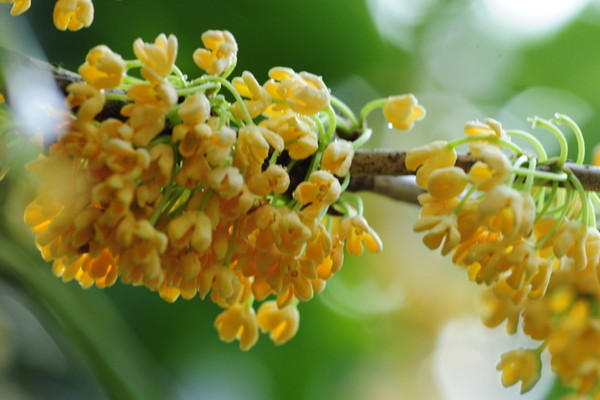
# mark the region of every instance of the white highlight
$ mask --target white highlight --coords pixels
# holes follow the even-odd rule
[[[488,13],[499,22],[509,28],[513,28],[523,33],[532,35],[543,34],[558,29],[576,17],[589,2],[589,0],[562,0],[558,1],[538,0],[484,0]]]

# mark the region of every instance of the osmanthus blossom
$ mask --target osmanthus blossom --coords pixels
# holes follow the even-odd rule
[[[202,36],[206,48],[195,51],[195,61],[209,73],[190,81],[176,69],[177,39],[172,35],[159,34],[151,44],[137,38],[133,46],[137,60],[125,60],[105,45],[92,48],[79,70],[84,81],[69,85],[67,103],[73,111],[56,142],[28,168],[41,178],[37,197],[25,210],[25,220],[36,236],[36,243],[44,258],[53,262],[53,273],[66,281],[75,279],[84,287],[107,287],[118,281],[145,286],[170,302],[177,299],[208,298],[224,310],[214,322],[222,340],[239,340],[241,349],[249,349],[257,340],[260,327],[277,345],[291,339],[299,329],[298,302],[308,301],[326,288],[326,284],[342,267],[345,249],[351,255],[382,251],[382,241],[365,219],[360,198],[344,193],[355,148],[366,140],[355,143],[337,133],[340,115],[348,108],[335,109],[328,88],[319,76],[278,66],[269,71],[270,80],[261,86],[249,71],[230,81],[225,80],[236,62],[237,44],[228,31],[210,31]],[[102,112],[108,99],[127,99],[120,112],[123,118],[105,118]],[[229,103],[219,91],[229,90],[236,101]],[[129,75],[132,68],[141,68],[142,79]],[[61,7],[74,7],[80,3],[60,1]],[[368,129],[365,120],[352,129]]]
[[[206,48],[200,48],[195,50],[193,54],[194,62],[201,68],[211,75],[220,75],[235,65],[238,48],[234,36],[228,31],[210,30],[203,33],[201,37],[203,43]]]
[[[260,306],[257,313],[257,323],[262,332],[268,332],[271,338],[276,345],[281,345],[294,337],[299,327],[299,320],[300,316],[296,305],[289,305],[280,309],[274,301],[267,301]]]
[[[432,172],[441,168],[454,167],[457,157],[456,151],[448,146],[447,141],[435,141],[426,145],[410,150],[407,155],[405,161],[406,167],[411,170],[416,171],[416,183],[421,187],[426,189],[429,177]]]
[[[190,81],[175,66],[178,47],[176,36],[159,34],[152,44],[138,38],[132,47],[137,60],[126,61],[104,44],[91,49],[79,71],[83,80],[68,87],[67,103],[73,111],[54,144],[28,167],[41,178],[37,197],[27,206],[24,216],[43,258],[53,262],[52,272],[66,281],[75,279],[84,287],[108,287],[117,281],[149,288],[166,300],[208,298],[224,310],[214,322],[222,340],[239,340],[244,351],[256,344],[259,330],[268,333],[276,345],[288,340],[298,332],[298,302],[307,301],[325,289],[325,283],[341,269],[345,252],[352,255],[383,250],[381,239],[365,220],[361,201],[345,192],[354,151],[369,138],[366,118],[371,110],[381,106],[385,118],[395,129],[408,130],[427,113],[412,94],[391,96],[368,103],[357,117],[333,96],[320,76],[277,65],[268,71],[269,80],[261,85],[248,70],[230,81],[226,79],[236,65],[238,46],[231,32],[213,29],[202,35],[203,46],[195,51],[192,59],[207,74]],[[577,163],[583,163],[582,131],[568,117],[558,114],[550,121],[534,118],[534,127],[545,127],[560,140],[561,156],[549,160],[537,140],[522,130],[517,133],[537,149],[537,157],[520,148],[497,120],[472,121],[463,126],[466,137],[450,142],[438,140],[408,151],[404,163],[415,174],[417,185],[428,192],[418,197],[422,208],[413,230],[423,232],[425,245],[449,255],[469,279],[486,287],[481,303],[483,323],[492,327],[505,322],[509,334],[519,329],[540,343],[536,349],[519,349],[505,353],[497,366],[505,386],[521,382],[522,393],[532,388],[539,377],[541,351],[548,350],[556,377],[582,395],[599,396],[600,322],[595,311],[600,301],[600,235],[596,229],[593,198],[565,165],[568,144],[556,124],[567,124],[578,139]],[[78,30],[91,24],[95,13],[91,0],[57,0],[52,14],[58,30]],[[101,116],[108,98],[127,99],[120,119]],[[475,161],[470,165],[457,165],[457,147],[465,144]],[[0,0],[12,4],[11,15],[20,14],[30,8],[30,0]],[[0,162],[8,151],[4,137],[0,137]],[[129,75],[131,68],[141,68],[142,81]],[[231,103],[221,92],[229,92],[234,99]],[[352,132],[362,133],[351,142]]]
[[[451,254],[453,263],[462,267],[470,280],[487,287],[481,299],[481,317],[485,325],[492,327],[505,323],[507,331],[512,334],[520,329],[533,339],[540,341],[539,348],[513,350],[505,353],[496,367],[502,372],[502,383],[507,386],[521,382],[521,393],[529,391],[540,378],[541,364],[540,355],[546,348],[550,355],[552,367],[559,380],[581,394],[600,395],[598,390],[600,358],[596,350],[600,339],[600,321],[591,310],[600,303],[600,235],[595,226],[594,208],[590,201],[591,197],[577,180],[560,169],[561,158],[550,160],[539,150],[539,160],[526,153],[510,140],[510,132],[503,129],[498,121],[486,118],[485,123],[477,121],[468,122],[464,129],[467,137],[450,142],[437,141],[409,151],[406,157],[406,167],[416,171],[416,182],[428,192],[420,195],[421,213],[414,226],[415,231],[424,233],[423,242],[431,249],[441,248],[441,254]],[[576,135],[581,135],[579,128],[567,116],[557,115],[553,121],[534,119],[537,126],[543,126],[558,136],[563,134],[553,123],[567,123]],[[469,166],[455,167],[455,148],[466,144],[475,161]],[[537,146],[537,141],[520,130],[519,135]],[[546,168],[542,174],[535,168],[539,162]],[[568,150],[564,146],[560,153],[565,156]],[[580,147],[578,159],[583,160]],[[566,180],[563,188],[558,185]]]
[[[31,0],[0,0],[0,3],[5,3],[12,4],[10,14],[13,16],[19,15],[26,11],[30,8],[31,4]]]
[[[415,121],[422,120],[426,114],[425,108],[419,104],[416,98],[413,94],[404,94],[406,95],[391,96],[388,98],[383,108],[383,114],[393,127],[400,130],[410,130],[413,126]]]
[[[91,0],[58,0],[55,4],[53,16],[55,27],[60,30],[67,30],[75,31],[85,27],[88,27],[92,24],[94,16],[94,8]]]
[[[233,78],[232,83],[241,96],[245,98],[244,105],[248,112],[251,118],[255,118],[264,112],[272,102],[272,98],[266,89],[260,85],[252,73],[248,71],[244,71],[241,76]],[[243,114],[239,103],[236,103],[232,106],[234,111],[238,117],[242,118]]]
[[[534,350],[524,349],[518,349],[503,354],[500,361],[497,366],[498,370],[502,371],[502,381],[503,385],[508,386],[521,382],[521,394],[525,393],[533,388],[541,376],[541,362],[538,355]]]
[[[339,177],[343,177],[348,174],[352,161],[354,153],[352,143],[346,140],[340,139],[341,140],[336,140],[328,144],[323,153],[321,162],[323,170],[326,170]]]
[[[84,81],[98,90],[116,88],[122,84],[126,69],[125,62],[121,56],[115,53],[107,45],[98,45],[90,50],[86,57],[86,62],[79,67],[78,71]]]
[[[303,115],[311,115],[323,110],[329,106],[330,100],[330,95],[329,90],[320,77],[308,72],[302,72],[296,73],[293,69],[284,67],[274,67],[269,72],[270,80],[266,82],[264,86],[267,92],[276,100],[273,106],[276,109],[285,109],[286,105],[293,111]]]
[[[177,54],[178,45],[177,38],[173,35],[166,36],[165,34],[161,34],[156,37],[154,43],[146,43],[140,38],[136,39],[133,45],[134,54],[142,62],[144,66],[141,71],[142,75],[148,80],[152,82],[159,81],[169,75],[172,71]]]

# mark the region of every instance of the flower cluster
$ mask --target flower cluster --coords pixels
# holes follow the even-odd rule
[[[94,9],[92,0],[57,0],[54,7],[53,16],[54,23],[57,29],[74,31],[79,30],[85,27],[89,27],[93,21],[94,15]],[[10,14],[14,16],[21,14],[28,10],[31,5],[31,0],[0,0],[0,3],[7,3],[12,4]]]
[[[350,133],[367,128],[364,119],[357,119],[341,102],[333,97],[319,76],[280,67],[269,70],[269,80],[261,86],[248,70],[230,80],[226,79],[235,66],[237,45],[232,34],[226,31],[208,31],[201,37],[206,48],[195,50],[193,58],[197,65],[208,73],[191,81],[175,66],[178,44],[176,37],[160,34],[152,44],[137,39],[132,47],[137,59],[127,61],[104,45],[91,49],[79,71],[84,81],[68,85],[68,106],[74,111],[68,126],[59,133],[57,142],[49,146],[48,152],[28,166],[42,181],[36,198],[26,209],[25,220],[36,235],[36,242],[45,260],[53,260],[53,272],[65,281],[76,279],[83,287],[112,285],[115,281],[146,286],[166,300],[210,296],[211,300],[225,310],[214,321],[221,338],[227,341],[238,339],[243,350],[256,343],[259,328],[278,344],[288,340],[298,331],[298,301],[306,301],[324,289],[326,281],[342,267],[345,249],[350,255],[362,254],[364,247],[374,252],[381,250],[382,242],[364,218],[360,197],[343,192],[349,182],[349,169],[355,148],[364,142],[367,134],[352,143]],[[99,117],[107,100],[124,102],[120,119]],[[407,94],[421,113],[402,113],[394,119],[405,118],[407,127],[425,111]],[[132,68],[140,68],[141,79],[128,74]],[[256,312],[253,302],[261,302]]]
[[[576,163],[583,163],[584,147],[581,131],[569,117],[557,114],[552,120],[532,119],[534,127],[543,127],[559,140],[561,151],[558,157],[549,159],[539,141],[528,132],[505,130],[494,120],[468,122],[465,127],[467,137],[450,143],[440,141],[409,151],[405,165],[416,172],[416,182],[428,191],[419,197],[422,208],[414,227],[415,232],[425,232],[424,242],[430,249],[441,248],[441,254],[452,254],[452,261],[465,269],[470,280],[486,286],[482,302],[482,319],[487,326],[494,327],[506,322],[508,333],[515,333],[519,328],[532,339],[540,341],[539,347],[534,349],[520,349],[504,354],[497,368],[502,371],[502,381],[506,386],[521,382],[521,392],[527,392],[539,380],[541,367],[540,354],[546,349],[550,353],[552,368],[563,384],[575,388],[579,394],[600,395],[600,353],[600,317],[597,312],[600,301],[600,234],[596,228],[593,202],[598,200],[596,194],[585,191],[577,178],[564,165],[567,158],[567,141],[557,124],[567,124],[575,134],[579,147]],[[474,159],[470,168],[461,169],[455,166],[457,157],[456,146],[467,144]],[[511,137],[519,137],[528,141],[536,153],[528,154],[512,141]]]

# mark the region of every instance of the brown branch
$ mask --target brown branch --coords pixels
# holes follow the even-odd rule
[[[417,196],[424,191],[415,184],[413,180],[409,180],[403,177],[414,175],[415,171],[408,169],[405,165],[406,152],[398,150],[358,149],[355,153],[350,171],[353,176],[348,190],[355,191],[371,191],[398,200],[418,204]],[[580,182],[585,190],[592,191],[600,191],[600,167],[589,165],[582,165],[566,161],[561,170],[567,173],[572,173]],[[468,172],[477,159],[469,154],[459,154],[455,165]],[[547,172],[551,171],[556,165],[540,165],[537,170]]]
[[[414,175],[415,171],[409,170],[405,165],[406,151],[388,150],[359,149],[355,153],[350,171],[352,176],[348,191],[368,191],[384,195],[396,200],[417,204],[417,196],[425,191],[416,185],[412,179],[406,176]],[[8,65],[17,66],[51,75],[60,89],[64,94],[68,85],[74,82],[81,81],[81,77],[73,72],[30,57],[25,56],[6,49],[0,48],[0,66]],[[586,190],[593,191],[600,191],[600,167],[588,165],[581,165],[568,162],[563,165],[562,170],[575,176]],[[98,116],[100,120],[111,117],[122,119],[120,111],[125,102],[114,100],[106,102],[103,112]],[[458,156],[456,164],[467,172],[477,160],[470,155],[464,154]],[[6,94],[7,87],[4,76],[0,73],[0,92]],[[556,166],[548,165],[537,167],[542,171],[549,171]],[[10,102],[10,92],[7,100]]]

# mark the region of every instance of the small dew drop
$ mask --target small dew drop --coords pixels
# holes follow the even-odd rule
[[[393,125],[390,121],[389,123],[388,121],[387,128],[391,130],[392,128],[393,130]]]

